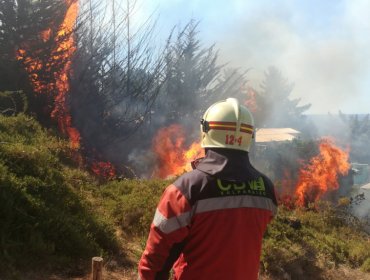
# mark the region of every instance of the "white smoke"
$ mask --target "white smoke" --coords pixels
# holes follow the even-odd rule
[[[370,85],[370,35],[370,1],[362,0],[320,1],[295,1],[291,0],[267,1],[217,0],[213,1],[179,0],[175,1],[163,0],[152,0],[144,5],[141,14],[148,13],[156,7],[161,16],[160,21],[164,35],[179,21],[186,22],[192,17],[200,21],[200,37],[205,46],[214,43],[220,50],[220,63],[230,62],[229,67],[253,68],[247,75],[251,85],[257,89],[263,78],[263,72],[271,65],[278,67],[284,76],[296,84],[291,98],[302,98],[301,104],[313,103],[309,113],[337,113],[339,109],[346,113],[369,113],[370,96],[368,92]]]

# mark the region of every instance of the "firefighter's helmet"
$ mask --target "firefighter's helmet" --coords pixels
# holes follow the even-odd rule
[[[201,122],[201,148],[226,148],[246,151],[248,152],[251,145],[254,131],[254,121],[251,113],[245,106],[241,105],[237,99],[233,98],[228,98],[227,100],[223,100],[211,105],[205,113]]]

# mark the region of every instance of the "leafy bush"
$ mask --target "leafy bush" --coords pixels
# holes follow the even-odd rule
[[[331,267],[336,267],[340,264],[345,264],[353,268],[360,268],[364,271],[369,271],[370,245],[367,238],[369,234],[366,230],[366,223],[359,220],[349,212],[350,199],[344,198],[339,200],[337,205],[333,206],[331,202],[320,202],[310,205],[308,209],[301,209],[287,210],[282,204],[279,208],[279,213],[275,220],[270,224],[263,240],[263,248],[261,258],[261,269],[266,274],[284,277],[282,274],[286,273],[290,275],[291,279],[302,279],[303,276],[314,279],[320,274],[321,269]]]
[[[154,216],[155,211],[159,201],[166,187],[171,184],[174,180],[163,180],[159,179],[144,181],[135,179],[131,180],[125,180],[121,182],[112,182],[100,187],[100,191],[95,194],[104,197],[103,203],[105,207],[118,226],[125,230],[139,236],[143,234],[147,235]]]
[[[0,271],[15,272],[23,265],[27,265],[33,262],[49,260],[50,264],[59,261],[70,262],[82,257],[90,257],[108,251],[116,250],[116,242],[113,226],[106,217],[95,210],[93,205],[89,200],[90,191],[93,187],[94,181],[88,174],[80,169],[72,169],[65,164],[72,162],[73,151],[69,148],[69,143],[52,135],[40,126],[37,122],[23,114],[7,117],[0,114],[0,248]]]

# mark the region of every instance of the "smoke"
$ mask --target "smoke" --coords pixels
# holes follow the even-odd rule
[[[311,103],[312,106],[308,112],[313,114],[342,111],[349,113],[363,113],[370,112],[367,105],[370,101],[367,92],[370,85],[369,77],[370,65],[364,61],[370,61],[370,39],[368,35],[370,30],[370,2],[365,0],[319,1],[295,1],[291,0],[279,1],[227,1],[223,0],[211,1],[170,1],[158,0],[152,1],[151,8],[159,5],[158,9],[165,20],[163,31],[168,24],[175,23],[180,20],[185,21],[191,17],[202,19],[201,26],[202,39],[207,44],[217,42],[216,47],[220,49],[220,62],[230,62],[229,66],[246,68],[253,68],[248,73],[249,84],[258,90],[263,77],[263,72],[271,65],[277,66],[288,79],[296,84],[292,94],[292,98],[302,98],[301,104]],[[171,14],[180,10],[182,15],[180,19]]]
[[[140,179],[146,179],[144,180],[151,179],[149,175],[154,173],[155,172],[156,166],[156,159],[154,151],[135,148],[132,151],[127,157],[128,163],[137,176],[140,176]]]
[[[233,1],[216,0],[211,2],[205,1],[167,1],[157,1],[143,2],[135,13],[133,20],[147,19],[155,10],[160,13],[158,24],[161,29],[156,37],[164,42],[174,25],[179,22],[189,22],[190,17],[201,21],[198,27],[200,33],[195,37],[200,38],[202,46],[210,46],[216,42],[216,49],[220,49],[217,65],[229,62],[228,67],[241,67],[241,70],[251,68],[247,75],[248,85],[252,86],[258,91],[264,73],[270,65],[276,66],[289,81],[296,83],[290,98],[303,98],[299,105],[312,103],[309,113],[319,113],[336,112],[341,109],[347,113],[363,111],[367,111],[365,93],[366,78],[370,72],[370,66],[362,62],[370,59],[368,48],[370,40],[367,35],[370,28],[367,15],[370,10],[370,4],[366,1],[341,1],[320,3],[322,1],[298,2],[290,0],[282,1],[262,1],[256,2],[232,0]],[[171,108],[176,113],[177,107],[185,107],[184,103],[191,103],[193,99],[179,90],[170,98],[163,100],[157,100],[157,104],[163,104],[163,108],[152,108],[155,112],[146,116],[142,127],[130,138],[105,148],[104,155],[116,164],[128,164],[136,171],[145,174],[150,174],[150,169],[153,164],[153,156],[150,152],[151,140],[159,128],[171,124]],[[189,133],[186,140],[190,143],[198,137],[199,123],[194,119],[182,114],[175,123],[185,124],[185,130]],[[114,107],[103,112],[108,119],[117,119],[127,108],[118,104]],[[194,111],[205,110],[210,104],[194,101]],[[338,125],[337,134],[346,129]],[[86,127],[85,131],[92,130],[97,136],[99,132]],[[142,107],[139,102],[135,102],[138,108]]]
[[[370,58],[368,50],[370,39],[365,39],[365,35],[369,30],[369,20],[366,25],[363,20],[370,9],[369,3],[364,1],[357,1],[332,3],[325,12],[316,10],[312,1],[310,6],[302,7],[289,1],[272,4],[264,7],[263,12],[241,18],[236,27],[236,31],[231,33],[221,44],[223,54],[233,61],[243,61],[246,66],[256,69],[250,73],[251,83],[260,83],[262,71],[270,65],[276,65],[296,85],[291,97],[296,98],[302,97],[302,103],[313,103],[310,113],[324,113],[346,108],[350,112],[368,111],[367,107],[358,104],[349,109],[348,102],[352,99],[364,98],[365,90],[362,85],[370,70],[369,66],[362,63]]]
[[[366,198],[356,205],[353,205],[352,212],[356,215],[361,218],[365,218],[369,219],[370,207],[370,190],[368,189],[360,189],[358,192],[358,194],[364,194],[364,198]]]

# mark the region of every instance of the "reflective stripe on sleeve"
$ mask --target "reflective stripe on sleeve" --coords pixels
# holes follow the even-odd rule
[[[247,195],[242,196],[235,196],[221,197],[199,200],[196,204],[195,214],[200,213],[211,211],[224,209],[243,208],[254,208],[265,209],[271,211],[274,217],[277,213],[277,207],[270,198],[254,196]]]
[[[168,219],[160,213],[158,209],[157,208],[154,218],[153,222],[160,230],[166,234],[168,234],[174,231],[183,227],[185,227],[190,224],[191,220],[191,211],[186,212],[177,216]]]

